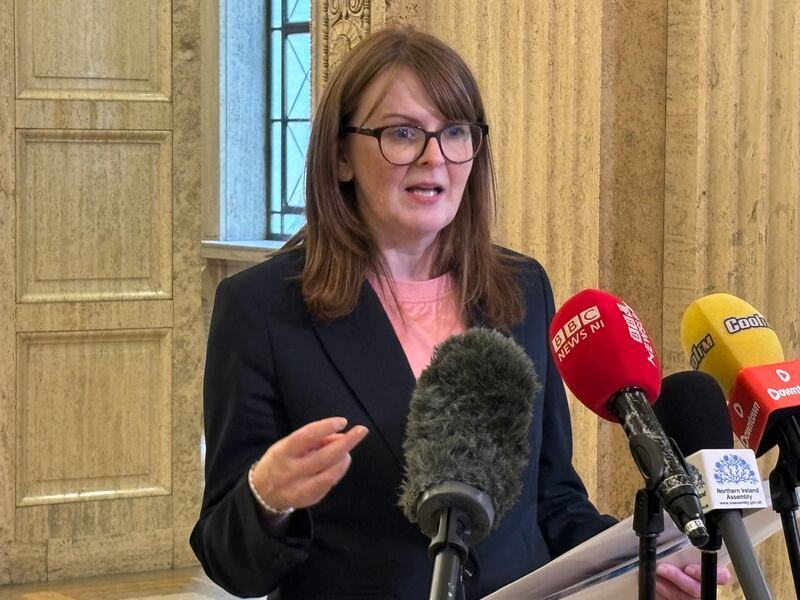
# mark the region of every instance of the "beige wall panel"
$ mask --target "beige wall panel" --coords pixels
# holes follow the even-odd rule
[[[15,299],[15,267],[14,263],[15,241],[15,217],[14,200],[15,196],[14,91],[13,73],[14,69],[14,4],[8,0],[0,0],[0,158],[0,241],[0,548],[7,546],[13,538],[14,516],[14,443],[16,427],[14,412],[15,402],[15,329],[14,321]],[[0,565],[0,581],[4,580],[3,567]]]
[[[18,335],[17,446],[17,505],[57,503],[95,499],[168,494],[171,487],[170,449],[171,445],[171,335],[169,330],[129,330],[123,331],[66,333],[33,333]]]
[[[0,339],[0,553],[0,582],[84,576],[107,571],[138,571],[193,562],[186,537],[198,513],[202,476],[200,467],[202,322],[200,304],[199,210],[200,148],[199,0],[0,0],[0,163],[0,282]],[[32,493],[57,503],[24,505]],[[180,86],[173,98],[172,79]]]
[[[16,104],[16,120],[18,128],[31,129],[104,129],[129,130],[170,130],[172,126],[172,108],[169,103],[60,100],[18,100]]]
[[[172,499],[168,496],[122,499],[111,502],[103,500],[53,505],[25,506],[16,509],[16,538],[19,542],[28,543],[45,541],[51,538],[75,538],[83,536],[95,536],[159,530],[169,528],[172,524]]]
[[[668,134],[666,142],[664,264],[664,302],[662,367],[666,372],[684,370],[689,366],[680,341],[680,324],[682,316],[688,305],[704,293],[703,283],[706,267],[703,244],[707,222],[704,208],[707,196],[705,192],[697,193],[696,182],[686,177],[686,173],[696,172],[697,166],[697,116],[690,114],[667,114],[666,125]]]
[[[179,567],[197,563],[188,543],[189,533],[198,516],[203,477],[200,459],[202,380],[202,361],[205,349],[201,302],[201,268],[200,250],[201,228],[201,95],[200,42],[201,20],[200,0],[173,0],[173,37],[176,41],[173,57],[173,70],[176,92],[174,96],[174,150],[173,181],[175,216],[172,233],[173,238],[174,342],[172,361],[173,386],[172,393],[172,455],[173,479],[172,483],[173,515],[172,566]]]
[[[62,303],[54,304],[46,303],[17,305],[16,315],[18,332],[49,331],[76,331],[118,329],[122,327],[134,329],[171,327],[173,320],[173,301],[159,301],[99,302],[83,303]]]
[[[461,53],[479,78],[491,125],[490,137],[499,181],[497,237],[504,242],[543,261],[552,277],[557,297],[561,302],[580,288],[597,283],[598,266],[599,133],[601,10],[597,3],[518,2],[506,0],[498,4],[442,2],[427,3],[417,25],[443,38]]]
[[[171,83],[171,61],[170,4],[169,0],[39,0],[16,0],[17,34],[17,92],[19,98],[42,98],[112,100],[169,100]]]
[[[48,544],[47,554],[48,580],[58,580],[107,574],[152,571],[171,567],[172,533],[171,528],[146,532],[136,532],[95,537],[52,539]],[[108,552],[113,547],[113,553]]]
[[[708,191],[705,185],[699,187],[697,177],[701,169],[699,126],[706,119],[700,112],[700,65],[705,62],[706,54],[700,52],[701,5],[695,0],[670,0],[668,19],[668,53],[665,157],[664,238],[664,322],[662,362],[665,371],[679,371],[687,368],[688,363],[680,342],[680,324],[683,313],[691,302],[709,290],[706,285],[707,273],[706,245],[708,222]]]
[[[797,225],[800,208],[800,75],[800,4],[791,0],[755,3],[738,0],[717,0],[707,3],[690,0],[670,0],[668,69],[671,74],[667,89],[667,174],[665,196],[665,322],[678,323],[688,303],[705,294],[724,291],[742,297],[767,315],[782,341],[786,358],[798,357],[798,328],[800,324],[800,232]],[[793,589],[782,534],[778,533],[759,547],[758,553],[775,597],[790,597]],[[686,369],[678,334],[664,335],[669,369]],[[759,462],[765,479],[777,459],[774,450]],[[723,593],[723,598],[739,598],[742,592],[737,585]]]
[[[46,567],[47,557],[47,544],[43,542],[35,543],[12,543],[3,543],[0,547],[0,586],[15,583],[39,582],[47,579]]]
[[[666,65],[667,17],[666,0],[624,3],[609,0],[603,2],[602,29],[602,72],[599,123],[600,132],[599,211],[599,265],[598,286],[618,296],[634,308],[646,327],[659,355],[661,351],[664,149],[664,125]],[[617,424],[600,422],[596,448],[600,485],[597,501],[602,508],[618,516],[632,513],[635,491],[642,486],[642,478],[630,455],[627,438]],[[581,89],[580,79],[574,87]]]
[[[167,132],[70,131],[23,130],[18,132],[17,254],[18,284],[17,296],[20,302],[160,298],[171,296],[171,244],[172,214],[171,189],[171,135]]]
[[[657,349],[661,348],[661,330],[663,194],[665,159],[665,131],[664,127],[666,68],[667,18],[666,0],[652,0],[623,6],[614,0],[604,2],[603,23],[602,106],[599,118],[602,135],[600,150],[600,232],[600,286],[617,295],[634,308],[645,325]]]
[[[202,164],[204,175],[201,182],[201,200],[202,224],[201,235],[203,240],[219,239],[225,216],[221,213],[220,190],[220,110],[220,92],[219,2],[201,2],[201,47],[200,51],[202,100],[201,105]],[[311,50],[313,56],[319,49],[313,43]],[[312,36],[317,33],[312,23]]]
[[[800,359],[800,83],[800,7],[795,0],[773,0],[772,28],[769,32],[771,63],[770,96],[767,100],[765,108],[769,118],[768,165],[767,177],[769,190],[769,203],[766,236],[770,249],[766,259],[767,286],[765,311],[769,316],[770,322],[779,333],[786,359]]]

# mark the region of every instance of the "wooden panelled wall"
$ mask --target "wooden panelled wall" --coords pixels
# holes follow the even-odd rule
[[[686,305],[700,295],[724,290],[744,299],[762,311],[776,329],[787,359],[800,358],[800,162],[800,4],[794,0],[774,0],[762,2],[670,0],[668,19],[669,39],[666,126],[666,155],[663,234],[664,325],[664,363],[669,370],[684,368],[678,329],[666,324],[677,323]],[[778,533],[758,549],[775,598],[790,598],[794,595],[783,536]],[[768,474],[776,459],[774,451],[760,462],[762,476]]]
[[[193,564],[187,540],[200,504],[200,368],[203,342],[200,306],[199,101],[199,0],[0,0],[0,325],[0,584],[70,578],[120,571],[139,571]]]
[[[800,357],[800,225],[800,4],[793,0],[652,0],[580,2],[462,2],[454,0],[420,3],[409,0],[387,4],[386,22],[410,24],[445,38],[465,56],[478,75],[490,111],[491,138],[500,184],[497,238],[540,259],[549,270],[559,302],[585,286],[601,286],[628,301],[643,318],[659,348],[666,373],[688,368],[679,342],[679,319],[691,300],[721,290],[742,297],[765,313],[777,330],[788,359]],[[600,509],[619,516],[630,515],[633,495],[640,482],[619,427],[600,422],[574,401],[575,463]],[[776,599],[794,596],[782,535],[778,533],[758,549]],[[720,598],[742,597],[737,585],[720,592]],[[765,478],[774,463],[774,455],[760,461]]]

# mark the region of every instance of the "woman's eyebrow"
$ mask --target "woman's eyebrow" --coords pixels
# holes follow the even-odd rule
[[[377,113],[376,117],[382,119],[386,119],[395,118],[407,121],[407,122],[420,123],[420,119],[414,117],[408,114],[404,113],[391,112],[393,113]]]

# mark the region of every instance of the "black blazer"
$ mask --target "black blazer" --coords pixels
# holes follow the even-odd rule
[[[280,599],[340,598],[418,600],[429,596],[432,567],[427,555],[428,539],[405,519],[397,503],[403,465],[402,443],[409,401],[416,382],[402,348],[374,291],[365,283],[353,314],[328,324],[317,324],[310,318],[295,278],[304,263],[301,251],[280,255],[223,281],[218,287],[208,342],[204,388],[206,444],[206,484],[200,517],[191,535],[191,545],[209,577],[232,594],[257,597],[280,589]],[[533,360],[542,389],[535,399],[529,436],[531,453],[520,498],[496,530],[470,553],[465,576],[466,598],[477,599],[524,575],[615,522],[597,514],[571,464],[571,429],[564,389],[548,351],[547,328],[554,311],[552,294],[544,269],[532,259],[524,259],[519,272],[527,308],[526,319],[511,332]],[[350,471],[318,505],[293,513],[289,533],[279,538],[269,534],[248,487],[246,472],[270,444],[310,421],[344,415],[351,425],[364,424],[371,432],[353,451]]]

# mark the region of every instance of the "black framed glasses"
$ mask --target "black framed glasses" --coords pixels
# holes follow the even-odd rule
[[[395,125],[376,128],[367,128],[351,126],[343,126],[343,132],[364,135],[377,138],[382,156],[390,163],[399,166],[408,165],[416,161],[423,155],[430,139],[435,138],[442,154],[448,162],[459,164],[471,161],[478,153],[489,130],[488,123],[451,123],[436,131],[431,132],[412,125]]]

